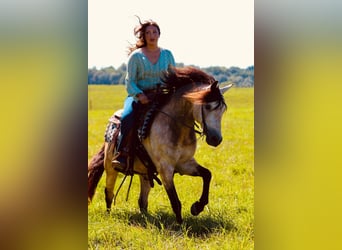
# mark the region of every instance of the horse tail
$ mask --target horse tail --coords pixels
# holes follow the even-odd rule
[[[95,193],[96,188],[102,175],[104,171],[104,153],[105,145],[104,143],[100,150],[96,155],[94,155],[90,162],[88,166],[88,205],[90,204]]]

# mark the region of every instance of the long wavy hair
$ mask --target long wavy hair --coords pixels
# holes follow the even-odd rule
[[[135,50],[139,48],[146,47],[147,45],[145,38],[145,31],[148,26],[155,26],[157,29],[160,36],[160,28],[158,24],[154,21],[150,19],[142,22],[140,18],[137,16],[135,17],[137,17],[139,21],[139,25],[134,28],[134,34],[137,39],[136,43],[128,47],[128,55],[129,55]]]

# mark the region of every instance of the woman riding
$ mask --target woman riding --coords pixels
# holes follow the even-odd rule
[[[116,169],[125,172],[127,165],[127,158],[131,151],[130,144],[131,135],[139,105],[144,105],[149,103],[150,101],[146,93],[156,90],[164,71],[168,69],[169,65],[175,66],[175,61],[171,51],[158,46],[158,42],[160,35],[160,29],[158,24],[151,20],[142,22],[139,18],[139,24],[134,30],[134,34],[138,39],[135,45],[131,46],[129,49],[129,55],[127,67],[127,71],[125,81],[126,88],[128,95],[124,103],[124,108],[121,119],[121,125],[120,134],[117,147],[117,156],[112,165]]]

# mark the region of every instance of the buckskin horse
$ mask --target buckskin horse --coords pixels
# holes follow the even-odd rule
[[[181,204],[176,191],[173,179],[175,172],[182,175],[199,176],[203,178],[203,189],[199,201],[194,202],[191,208],[192,215],[198,215],[208,203],[209,187],[211,179],[211,172],[206,168],[200,165],[194,158],[196,148],[198,127],[202,128],[201,134],[206,137],[206,143],[215,147],[222,142],[221,127],[221,119],[227,108],[223,95],[233,84],[228,85],[220,88],[218,82],[210,75],[194,67],[187,67],[177,68],[173,67],[166,71],[162,80],[163,85],[159,100],[163,100],[156,107],[154,111],[154,117],[145,136],[140,137],[141,144],[148,156],[148,160],[136,154],[133,161],[133,174],[138,174],[140,178],[140,194],[138,202],[141,212],[147,212],[148,202],[148,196],[154,180],[160,181],[157,176],[159,174],[163,185],[167,193],[178,223],[182,223]],[[93,157],[88,166],[88,206],[91,202],[97,185],[105,169],[106,172],[106,180],[105,195],[107,211],[110,211],[114,196],[114,188],[118,173],[111,164],[115,154],[115,141],[106,140],[100,151]],[[120,117],[116,117],[116,121],[110,120],[116,134],[113,138],[117,137]],[[153,167],[146,167],[149,163]]]

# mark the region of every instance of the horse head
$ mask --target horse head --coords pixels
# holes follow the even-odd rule
[[[169,88],[173,87],[181,92],[183,97],[193,104],[193,117],[197,122],[201,124],[207,143],[212,146],[217,146],[222,142],[221,127],[221,122],[222,116],[227,107],[224,100],[223,95],[227,90],[231,88],[233,84],[228,85],[221,88],[216,80],[211,76],[197,68],[191,67],[177,68],[171,67],[164,75],[163,81]]]
[[[223,94],[234,85],[231,84],[220,88],[217,81],[216,81],[209,86],[205,88],[202,100],[199,104],[195,104],[194,109],[194,117],[196,121],[200,123],[203,129],[203,132],[206,137],[207,144],[216,147],[222,142],[221,125],[222,116],[227,107],[224,100]]]

